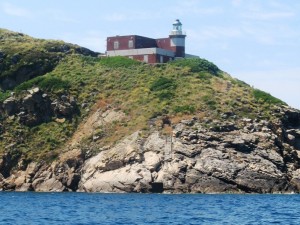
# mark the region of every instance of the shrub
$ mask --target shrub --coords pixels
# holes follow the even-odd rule
[[[233,79],[232,82],[234,84],[236,84],[240,87],[246,87],[244,86],[250,87],[250,85],[245,82],[238,79]]]
[[[59,78],[53,77],[45,77],[38,85],[41,89],[48,90],[65,90],[70,88],[70,84],[69,81],[63,80]]]
[[[3,92],[0,91],[0,102],[2,102],[6,100],[10,95],[10,92],[9,91]]]
[[[160,77],[157,79],[151,84],[150,89],[151,91],[156,92],[157,96],[161,102],[163,100],[168,100],[174,97],[174,92],[177,87],[176,81],[174,79],[170,79],[165,77]]]
[[[267,103],[272,104],[286,104],[286,103],[279,99],[274,97],[268,93],[265,92],[258,89],[254,89],[253,92],[254,97],[256,100],[260,100]]]
[[[215,110],[217,107],[216,108],[217,103],[211,96],[207,95],[206,95],[202,97],[202,99],[205,103],[211,110]]]
[[[174,97],[174,93],[172,91],[166,90],[164,91],[162,91],[157,94],[158,97],[160,101],[167,100],[169,100]]]
[[[208,73],[202,72],[198,74],[197,73],[197,78],[201,79],[202,80],[208,80],[213,77],[212,76],[212,75]]]
[[[105,57],[100,60],[100,64],[103,65],[114,68],[123,67],[127,68],[132,66],[139,65],[142,63],[140,62],[126,57],[120,56],[117,56],[113,57]]]
[[[41,83],[42,77],[37,77],[35,78],[34,78],[23,83],[17,86],[15,89],[16,92],[20,92],[24,90],[27,90],[33,87],[34,86],[36,86],[40,81]]]
[[[185,105],[181,106],[175,106],[174,111],[176,113],[194,113],[196,110],[194,106],[190,105]]]
[[[183,67],[187,67],[191,68],[191,72],[208,72],[214,75],[218,75],[218,73],[220,70],[216,65],[212,63],[205,59],[197,58],[189,58],[187,59],[182,59],[176,60],[169,62],[171,64],[177,66]]]
[[[175,90],[177,86],[177,85],[175,80],[164,77],[159,77],[158,79],[153,82],[150,88],[151,91],[155,91],[170,90]]]
[[[50,90],[54,91],[61,90],[66,90],[70,88],[70,84],[69,81],[60,79],[61,78],[46,76],[40,76],[25,82],[16,87],[15,90],[16,92],[20,92],[24,90],[27,90],[33,87],[33,86],[37,86],[42,89],[45,90],[50,91]]]

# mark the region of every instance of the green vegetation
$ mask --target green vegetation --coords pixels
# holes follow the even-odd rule
[[[196,110],[195,106],[191,105],[184,105],[182,106],[175,106],[174,111],[176,113],[190,114],[195,113]]]
[[[62,94],[71,96],[75,99],[80,113],[73,115],[72,119],[60,120],[54,118],[50,121],[33,127],[28,127],[19,123],[18,116],[8,117],[5,113],[1,115],[0,126],[6,129],[0,129],[0,154],[10,145],[22,152],[27,160],[45,159],[50,160],[56,157],[71,138],[80,123],[91,113],[99,109],[104,111],[109,108],[124,112],[127,117],[123,120],[109,125],[97,128],[93,134],[101,138],[97,142],[98,146],[110,145],[124,136],[128,135],[137,130],[142,130],[146,132],[149,128],[149,120],[161,120],[160,116],[167,116],[172,119],[194,116],[199,118],[222,119],[220,115],[225,112],[234,112],[237,118],[247,117],[252,118],[260,117],[271,118],[270,110],[274,105],[283,104],[283,102],[259,90],[254,90],[244,82],[234,79],[227,74],[221,71],[212,63],[204,59],[184,59],[161,65],[149,65],[122,57],[101,58],[80,54],[78,47],[60,42],[34,39],[22,34],[0,30],[0,59],[4,62],[0,69],[2,78],[6,77],[14,78],[16,71],[25,70],[29,73],[24,73],[25,78],[18,84],[13,85],[0,93],[0,101],[2,102],[10,96],[10,92],[15,92],[15,97],[19,99],[23,96],[24,91],[37,86],[48,95],[51,100],[59,99]],[[39,65],[47,66],[47,62],[51,62],[51,69],[36,73],[30,73],[39,69]],[[91,137],[84,139],[87,145],[94,141]],[[11,63],[13,55],[18,55],[16,64]],[[0,78],[1,87],[5,86]],[[35,52],[31,58],[29,52]],[[22,72],[17,74],[21,78]]]
[[[29,80],[21,84],[14,89],[17,93],[21,92],[22,91],[27,90],[35,86],[40,88],[45,91],[51,92],[66,91],[70,88],[70,82],[57,77],[52,77],[48,75],[43,76],[37,77],[36,78]]]
[[[156,95],[159,99],[161,101],[165,100],[169,100],[174,97],[174,93],[176,89],[177,85],[175,80],[173,79],[168,78],[164,77],[159,77],[151,84],[150,89],[152,92],[156,92],[157,93]]]
[[[259,101],[262,101],[266,103],[273,104],[285,104],[284,102],[279,99],[278,99],[274,97],[268,93],[265,92],[258,89],[254,89],[253,92],[254,98]]]
[[[220,71],[220,70],[217,66],[210,62],[205,59],[200,59],[192,58],[190,59],[185,59],[177,60],[170,62],[170,64],[182,67],[189,67],[191,72],[207,72],[214,75],[218,75]]]
[[[0,102],[2,102],[10,96],[10,92],[8,91],[4,92],[0,92]]]
[[[100,62],[101,65],[107,66],[113,68],[117,68],[122,67],[127,68],[131,67],[135,65],[141,64],[142,63],[132,59],[130,59],[126,57],[118,56],[114,57],[110,57],[102,58]]]
[[[154,81],[151,85],[150,90],[153,91],[159,91],[168,90],[172,90],[176,89],[177,85],[174,79],[172,79],[164,77],[160,77]]]
[[[70,54],[79,53],[83,55],[91,55],[95,56],[97,54],[88,50],[72,44],[68,44],[62,41],[50,41],[33,38],[23,34],[0,29],[0,78],[1,88],[4,90],[8,90],[13,88],[24,81],[29,80],[35,77],[43,75],[53,70],[58,63],[65,57]],[[8,79],[11,82],[1,82]]]

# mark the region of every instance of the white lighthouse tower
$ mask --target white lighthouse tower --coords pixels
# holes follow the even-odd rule
[[[175,57],[185,57],[185,39],[186,35],[185,34],[182,30],[182,24],[179,19],[176,19],[174,23],[173,24],[173,29],[170,34],[169,36],[170,40],[170,45],[172,49],[175,53]]]

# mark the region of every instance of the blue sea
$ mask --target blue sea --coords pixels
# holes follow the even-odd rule
[[[245,195],[227,194],[206,195],[202,194],[100,194],[78,193],[38,193],[28,192],[24,193],[10,192],[0,192],[0,224],[92,224],[182,224],[186,225],[191,224],[288,224],[300,224],[300,195],[255,195],[249,194]]]

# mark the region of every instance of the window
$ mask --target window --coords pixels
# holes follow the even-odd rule
[[[144,60],[143,61],[147,63],[148,63],[148,55],[144,55]]]
[[[118,41],[114,41],[114,49],[119,49],[119,42]]]
[[[163,56],[160,56],[160,63],[163,63]]]
[[[133,40],[129,40],[128,43],[128,48],[133,48]]]

